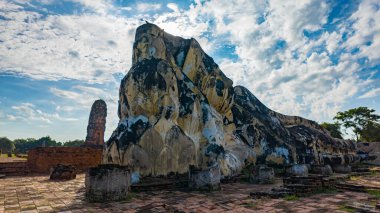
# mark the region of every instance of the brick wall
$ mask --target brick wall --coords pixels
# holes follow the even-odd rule
[[[42,173],[49,173],[51,168],[58,164],[67,164],[72,165],[83,171],[90,167],[96,166],[101,163],[102,152],[102,148],[82,147],[40,147],[33,149],[28,152],[28,166],[31,172]]]

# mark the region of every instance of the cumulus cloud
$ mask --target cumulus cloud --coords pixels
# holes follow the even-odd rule
[[[32,123],[32,121],[42,121],[40,122],[51,124],[53,120],[64,121],[75,121],[79,120],[75,118],[62,117],[57,113],[50,113],[44,112],[40,109],[37,108],[34,104],[28,103],[22,103],[22,104],[15,106],[10,107],[13,109],[14,114],[8,114],[6,118],[10,121],[20,120],[28,123]]]
[[[224,60],[219,66],[237,83],[246,86],[267,105],[277,111],[288,114],[302,115],[317,120],[325,120],[330,118],[346,104],[347,100],[355,96],[361,88],[368,86],[369,81],[359,77],[359,70],[367,66],[358,63],[358,56],[344,49],[345,47],[354,45],[353,39],[362,41],[357,44],[364,44],[363,38],[372,38],[380,32],[376,27],[369,27],[368,23],[373,25],[380,26],[376,21],[369,19],[373,16],[377,17],[378,10],[375,11],[374,1],[363,1],[356,12],[347,20],[341,20],[344,24],[336,30],[326,31],[323,26],[328,23],[328,17],[333,5],[323,1],[311,0],[292,2],[276,0],[266,1],[215,1],[211,0],[203,4],[199,3],[194,7],[198,13],[216,20],[215,24],[211,30],[217,35],[222,35],[236,45],[236,53],[240,59],[234,62],[228,59]],[[361,46],[360,56],[375,60],[376,49],[370,47],[376,42],[372,41],[370,46]],[[314,38],[306,34],[319,31],[321,35]],[[346,41],[342,39],[344,34],[349,37]],[[359,34],[352,33],[367,28]],[[353,28],[346,27],[353,22]],[[365,53],[365,48],[372,48]]]
[[[174,11],[172,12],[179,12],[179,10],[178,5],[173,3],[169,3],[168,5],[167,3],[167,7],[172,10]]]
[[[378,88],[370,90],[363,94],[364,95],[362,95],[358,97],[362,99],[367,98],[372,98],[380,95],[380,88]]]
[[[47,79],[51,80],[68,79],[75,79],[92,82],[101,82],[113,80],[112,74],[116,72],[124,72],[130,65],[130,58],[135,28],[139,22],[135,19],[130,19],[108,15],[89,14],[77,15],[50,15],[44,18],[42,14],[34,12],[26,11],[8,2],[0,11],[0,15],[7,21],[0,21],[0,28],[8,30],[0,31],[1,48],[0,55],[0,69],[9,72],[28,76],[35,79]]]
[[[89,115],[91,107],[95,100],[101,99],[105,101],[107,105],[107,113],[108,115],[106,125],[106,135],[110,135],[116,126],[118,122],[117,111],[118,106],[117,95],[118,93],[116,88],[115,91],[104,90],[94,87],[88,86],[84,86],[78,85],[68,89],[60,89],[54,87],[50,88],[50,92],[55,95],[55,96],[67,101],[71,105],[60,105],[56,107],[56,111],[70,112],[77,111],[87,112]],[[71,107],[75,105],[75,108]]]
[[[139,10],[141,12],[153,11],[158,10],[161,8],[161,4],[157,4],[143,3],[138,3],[137,6],[137,10]]]
[[[50,88],[50,92],[54,94],[55,96],[70,100],[75,102],[77,106],[83,107],[87,108],[92,105],[93,102],[98,99],[102,99],[106,101],[107,103],[112,104],[116,104],[117,102],[117,98],[116,96],[112,96],[109,91],[103,90],[98,88],[86,86],[82,86],[78,85],[80,86],[74,86],[68,90],[60,89],[54,87]]]

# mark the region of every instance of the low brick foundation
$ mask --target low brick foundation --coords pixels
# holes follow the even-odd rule
[[[97,148],[85,147],[40,147],[30,150],[28,153],[28,166],[31,172],[36,173],[49,173],[51,168],[52,168],[58,164],[62,164],[71,165],[75,166],[79,171],[83,171],[91,167],[96,167],[101,163],[102,153],[102,149]]]
[[[10,175],[25,175],[29,174],[30,171],[29,170],[28,165],[26,161],[23,161],[19,162],[4,162],[0,163],[0,174],[9,176]]]

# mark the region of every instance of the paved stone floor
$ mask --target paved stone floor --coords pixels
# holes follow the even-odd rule
[[[80,174],[75,180],[59,182],[50,181],[48,176],[14,177],[8,177],[0,180],[0,213],[5,212],[120,212],[233,212],[343,212],[346,205],[366,204],[373,205],[379,204],[380,201],[374,197],[366,193],[351,192],[347,191],[333,194],[319,194],[291,201],[283,199],[260,199],[254,200],[249,197],[249,192],[254,191],[263,186],[238,183],[223,184],[222,191],[209,193],[195,192],[167,191],[160,191],[132,193],[130,201],[107,203],[89,203],[84,200],[84,175]]]

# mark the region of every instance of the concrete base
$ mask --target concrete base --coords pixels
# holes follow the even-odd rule
[[[250,176],[249,179],[250,183],[267,184],[269,184],[274,183],[275,179],[274,173],[274,169],[265,165],[260,165],[252,168],[250,172]]]
[[[219,190],[221,189],[220,182],[221,175],[220,174],[220,169],[219,165],[215,165],[215,166],[209,168],[205,170],[198,169],[194,167],[191,166],[189,172],[189,187],[190,189],[199,190],[206,190],[208,191]]]
[[[128,194],[129,188],[131,184],[131,176],[128,167],[115,165],[106,164],[108,165],[100,165],[97,167],[91,168],[87,171],[85,179],[86,193],[86,197],[88,201],[94,202],[117,201],[126,199]]]
[[[337,173],[347,174],[351,173],[351,166],[349,165],[334,165],[333,167],[333,171]]]
[[[362,143],[357,143],[357,153],[360,157],[360,161],[367,164],[375,165],[380,166],[380,142],[360,142]]]
[[[333,175],[333,171],[330,165],[312,165],[311,168],[311,173],[327,176],[329,176]]]
[[[294,165],[287,170],[289,171],[287,171],[291,176],[306,177],[308,176],[308,169],[307,165],[303,164],[296,164]]]

